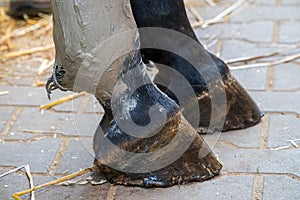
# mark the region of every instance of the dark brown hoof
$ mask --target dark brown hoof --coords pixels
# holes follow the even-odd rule
[[[163,129],[156,135],[147,139],[129,139],[118,127],[114,125],[105,136],[104,140],[109,138],[113,144],[118,146],[114,151],[108,150],[106,145],[100,144],[96,153],[95,163],[98,167],[100,171],[111,183],[131,186],[152,187],[167,187],[180,184],[184,184],[193,181],[201,181],[212,178],[218,174],[222,166],[200,136],[194,130],[182,116],[179,112],[177,115],[173,116],[171,120],[167,122]]]
[[[259,109],[256,104],[253,100],[240,84],[232,76],[228,76],[230,77],[226,80],[224,82],[227,98],[227,113],[223,129],[224,131],[247,128],[255,125],[261,121],[261,119],[264,115]]]
[[[264,115],[259,109],[256,104],[243,87],[239,84],[237,80],[228,73],[225,79],[223,76],[223,83],[226,94],[226,115],[222,131],[234,130],[247,128],[255,125],[259,123]],[[202,118],[201,119],[199,125],[199,133],[213,132],[215,130],[207,130],[211,119],[211,99],[208,93],[205,92],[200,95],[199,101],[198,101]]]

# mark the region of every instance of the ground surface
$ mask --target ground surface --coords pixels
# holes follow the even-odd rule
[[[115,186],[106,183],[100,186],[85,185],[57,186],[41,190],[36,193],[36,199],[131,199],[222,199],[249,200],[300,199],[300,150],[286,140],[300,139],[300,59],[292,62],[275,66],[248,69],[234,70],[233,74],[250,93],[266,115],[259,125],[245,130],[227,132],[223,134],[213,149],[218,156],[224,167],[220,176],[208,181],[163,189],[149,189]],[[87,95],[49,110],[41,112],[38,106],[48,103],[44,87],[37,87],[35,83],[43,79],[36,75],[41,63],[53,59],[53,50],[12,59],[7,58],[0,60],[0,92],[10,92],[0,96],[0,174],[22,165],[29,165],[36,185],[50,181],[57,177],[91,166],[93,162],[93,154],[91,149],[92,137],[103,112],[92,97]],[[257,0],[249,4],[226,19],[226,23],[212,25],[205,29],[195,28],[196,33],[203,42],[207,44],[211,50],[225,60],[246,56],[260,55],[300,43],[300,2],[296,0]],[[1,43],[1,56],[8,52],[7,45],[13,51],[51,44],[51,27],[43,26],[44,36],[32,33],[29,41],[24,37],[15,37],[11,44]],[[22,171],[0,178],[0,200],[10,199],[11,194],[28,188],[28,180]],[[223,11],[230,4],[230,0],[225,3],[220,3],[214,8],[194,6],[204,18],[208,19]],[[53,100],[68,95],[58,91],[53,94]],[[283,57],[273,57],[259,61],[265,62]],[[210,142],[211,136],[206,136],[205,139]],[[190,14],[192,23],[196,21]],[[299,48],[293,51],[299,53]],[[21,27],[22,23],[16,25]]]

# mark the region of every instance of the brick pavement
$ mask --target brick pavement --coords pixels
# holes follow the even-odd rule
[[[300,199],[300,150],[286,140],[300,139],[300,106],[299,102],[300,94],[300,59],[293,62],[276,66],[239,70],[232,71],[236,77],[252,95],[260,107],[266,114],[261,124],[248,129],[223,133],[214,147],[214,151],[218,156],[224,167],[220,176],[208,181],[163,189],[148,189],[117,186],[106,184],[99,186],[84,185],[62,186],[56,186],[38,191],[36,195],[38,199],[133,199],[232,199],[236,200],[245,199],[261,200],[286,199]],[[10,91],[8,95],[0,96],[0,132],[1,145],[0,174],[19,166],[29,164],[33,175],[35,185],[53,180],[53,176],[58,176],[91,166],[93,162],[93,156],[91,144],[93,134],[101,117],[102,109],[95,104],[96,100],[88,95],[41,113],[38,106],[48,102],[44,89],[31,86],[34,78],[27,74],[22,79],[12,77],[0,83],[0,91]],[[300,38],[300,3],[296,0],[262,0],[254,1],[243,9],[226,18],[226,23],[213,25],[204,30],[200,28],[195,29],[200,39],[205,43],[214,34],[217,39],[217,44],[210,49],[226,60],[231,58],[263,54],[299,42]],[[0,179],[0,199],[9,199],[11,194],[29,187],[23,172],[19,172]],[[197,8],[205,18],[212,17],[230,4],[226,3],[221,3],[213,10],[205,8]],[[54,99],[67,95],[57,90],[52,98]],[[214,135],[209,135],[204,137],[209,142],[214,139]],[[0,62],[0,67],[5,65]],[[21,69],[20,74],[25,73]]]

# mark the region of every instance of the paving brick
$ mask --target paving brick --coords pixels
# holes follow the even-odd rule
[[[276,0],[258,0],[260,1],[255,1],[255,4],[258,5],[276,5]]]
[[[11,85],[22,86],[26,86],[31,87],[35,86],[36,78],[34,77],[24,77],[16,76],[18,77],[9,76],[5,78],[6,82],[10,84]]]
[[[243,149],[231,148],[222,144],[217,144],[213,151],[218,155],[220,160],[223,165],[223,172],[227,171],[232,172],[248,172],[255,173],[258,171],[262,173],[291,173],[300,176],[300,169],[298,160],[300,152],[300,149],[278,150],[261,150]]]
[[[298,139],[300,138],[300,131],[299,133],[300,127],[300,119],[292,115],[271,115],[270,118],[269,136],[268,141],[268,147],[275,147],[292,146],[292,144],[291,143],[287,143],[287,140],[291,140]]]
[[[39,106],[41,105],[50,103],[50,102],[47,97],[46,91],[44,87],[37,87],[17,86],[13,86],[1,85],[0,83],[0,90],[5,91],[9,91],[9,94],[0,97],[0,105],[8,105],[15,106],[13,105],[32,106]],[[53,106],[54,110],[65,112],[76,112],[81,101],[81,98],[77,98],[79,99],[76,99],[54,107]],[[64,92],[57,90],[52,93],[51,97],[51,101],[55,101],[56,100],[67,96],[76,93],[70,92]]]
[[[266,85],[267,69],[265,68],[254,68],[252,69],[235,70],[231,70],[231,72],[233,75],[246,90],[264,90],[266,89]],[[252,77],[254,78],[249,78]]]
[[[209,144],[212,149],[214,148],[215,142],[224,142],[235,145],[235,146],[243,148],[257,148],[259,147],[261,128],[261,123],[257,125],[243,130],[239,130],[224,132],[220,134],[222,135],[215,134],[211,134],[203,135],[204,140]]]
[[[269,176],[264,178],[264,199],[269,200],[269,199],[284,200],[288,199],[291,200],[298,200],[300,199],[300,195],[299,190],[300,192],[300,181],[298,180],[293,179],[289,177],[283,176]]]
[[[295,43],[299,43],[300,41],[300,32],[299,34],[300,22],[298,21],[282,21],[280,26],[279,37],[279,43],[290,43],[294,44]],[[298,7],[296,7],[298,11],[298,12],[300,16],[299,10],[300,6]]]
[[[75,200],[82,199],[96,199],[103,200],[106,198],[108,189],[109,188],[109,184],[94,186],[88,184],[83,186],[82,185],[60,186],[54,186],[42,189],[35,192],[36,199],[52,200],[55,199],[59,200],[66,199],[71,199]],[[20,175],[12,174],[0,179],[0,199],[5,200],[12,199],[11,194],[22,191],[28,189],[28,178],[24,175]],[[49,182],[54,180],[54,178],[49,176],[33,176],[33,182],[35,186]],[[21,199],[29,199],[29,195],[24,195]]]
[[[265,20],[291,20],[300,19],[299,7],[290,5],[271,6],[269,5],[254,5],[246,9],[231,19],[231,22],[244,22],[242,23],[253,21],[260,20],[258,21]]]
[[[87,185],[83,185],[63,186],[56,186],[43,192],[38,191],[37,195],[37,199],[48,200],[81,200],[79,199],[86,200],[105,200],[109,189],[109,184],[99,185],[93,186],[89,184]]]
[[[46,166],[50,167],[49,166],[52,161],[61,142],[61,139],[51,139],[43,139],[26,143],[9,142],[1,143],[0,148],[1,156],[0,165],[5,166],[13,166],[17,167],[23,165],[29,165],[32,172],[47,172]]]
[[[5,91],[9,91],[9,94],[0,97],[0,104],[5,105],[9,105],[14,106],[18,105],[31,106],[39,106],[43,104],[48,103],[46,92],[44,88],[38,87],[13,86],[9,86],[0,84],[0,90]]]
[[[92,138],[86,139],[80,138],[82,139],[74,140],[70,141],[70,142],[64,155],[60,163],[58,168],[57,173],[62,173],[66,171],[70,172],[70,173],[79,171],[80,169],[84,169],[92,166],[93,164],[94,158],[94,154],[92,146],[92,142],[93,142]]]
[[[235,58],[263,55],[264,54],[273,52],[278,50],[278,47],[266,46],[256,44],[238,40],[225,40],[222,47],[221,58],[225,60]],[[266,61],[271,59],[263,58],[265,59],[261,59],[261,61]],[[273,59],[275,58],[270,58]]]
[[[295,77],[296,74],[300,75],[300,66],[296,64],[290,63],[288,63],[288,64],[276,66],[275,69],[275,73],[274,90],[282,90],[286,91],[300,89],[300,79],[296,78]]]
[[[25,57],[19,57],[17,63],[15,59],[10,59],[0,63],[1,75],[3,75],[4,76],[0,78],[4,81],[2,82],[7,82],[11,84],[11,85],[24,86],[31,86],[35,85],[37,78],[36,74],[41,64],[41,62],[36,59],[29,59]],[[33,40],[29,41],[33,43]],[[41,80],[43,80],[43,77],[41,77]]]
[[[262,111],[277,112],[289,112],[296,113],[300,114],[300,100],[299,102],[300,95],[300,91],[296,92],[250,92],[252,96],[253,96],[259,107]]]
[[[18,119],[15,123],[12,129],[9,134],[8,139],[27,139],[36,136],[42,136],[43,134],[47,134],[54,135],[55,133],[62,134],[69,136],[93,136],[97,128],[100,121],[100,116],[95,114],[76,114],[76,115],[69,113],[57,113],[50,111],[44,111],[43,113],[37,108],[24,108]],[[31,130],[34,134],[28,134]]]
[[[281,0],[281,4],[284,5],[300,5],[300,2],[297,0]]]
[[[272,42],[273,26],[273,22],[267,21],[254,21],[256,22],[252,22],[241,24],[216,24],[212,26],[209,26],[207,29],[203,30],[199,28],[195,29],[195,31],[197,35],[200,39],[204,39],[209,37],[214,34],[217,38],[222,39],[229,39],[233,38],[238,39],[247,40],[251,42]],[[258,28],[259,26],[259,32],[258,30],[257,26]]]
[[[46,91],[44,87],[37,87],[17,86],[13,86],[1,85],[0,83],[0,90],[5,91],[9,91],[9,94],[0,97],[0,105],[8,105],[15,106],[13,105],[30,106],[39,106],[41,105],[50,103],[47,97]],[[81,98],[79,98],[65,103],[64,104],[55,106],[54,109],[58,111],[73,112],[77,111],[77,109],[81,101]],[[69,95],[74,94],[73,92],[64,92],[57,90],[52,93],[51,98],[52,101],[56,100]]]
[[[12,113],[13,109],[12,107],[0,107],[0,133],[6,123],[7,119],[8,120]]]
[[[211,199],[218,200],[232,200],[247,199],[251,199],[253,177],[249,176],[221,176],[210,180],[197,183],[192,183],[187,185],[179,186],[174,186],[169,188],[161,189],[152,189],[134,188],[118,187],[117,193],[115,199],[118,200],[128,199],[133,200],[182,200],[182,199],[197,200]]]

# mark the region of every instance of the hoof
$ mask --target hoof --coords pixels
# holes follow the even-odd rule
[[[227,113],[223,129],[223,131],[233,130],[247,128],[255,125],[259,123],[264,115],[259,109],[256,104],[253,100],[240,84],[232,76],[228,76],[230,77],[226,80],[224,82],[227,98]]]
[[[216,65],[223,80],[223,84],[227,98],[227,112],[225,118],[225,122],[222,131],[246,128],[255,125],[260,121],[262,114],[254,102],[244,89],[240,85],[230,74],[228,66],[221,60],[203,48],[191,26],[186,13],[183,0],[174,1],[162,0],[154,0],[150,1],[144,0],[131,0],[132,9],[138,28],[149,27],[160,27],[166,29],[173,30],[184,34],[192,39],[199,44],[199,49],[189,52],[190,56],[197,58],[204,63],[208,60],[213,61],[208,63]],[[183,58],[181,56],[188,52],[184,47],[178,45],[178,48],[182,50],[182,55],[180,56],[175,53],[158,49],[141,49],[144,62],[153,61],[154,63],[166,65],[180,73],[189,83],[193,88],[197,96],[200,109],[200,113],[199,132],[207,132],[220,131],[222,130],[207,130],[211,122],[218,119],[211,120],[211,98],[204,80],[201,74],[197,71],[193,65]],[[140,30],[141,44],[147,44],[154,39],[141,31]],[[184,113],[185,118],[189,120],[191,115],[195,113],[199,113],[199,110],[195,111],[195,107],[188,108],[188,105],[180,105],[189,110],[188,116]],[[177,79],[173,80],[169,74],[158,74],[162,80],[169,80],[176,84],[181,84]],[[175,101],[179,103],[174,95],[168,89],[159,86],[162,91]],[[193,48],[193,44],[187,48]],[[214,88],[215,91],[218,92],[218,88]],[[204,66],[204,67],[209,68],[213,66]],[[184,44],[187,46],[189,40]]]
[[[168,187],[174,185],[183,184],[193,181],[202,181],[213,177],[218,174],[222,166],[201,137],[183,116],[180,109],[177,104],[161,92],[153,85],[147,85],[136,90],[134,94],[127,100],[121,103],[120,113],[114,114],[115,118],[107,129],[107,122],[101,122],[94,138],[95,164],[101,172],[111,183],[116,184],[146,187]],[[130,125],[124,129],[136,133],[140,131],[142,135],[145,132],[149,132],[148,137],[130,134],[118,125],[116,116],[121,120],[121,126],[125,126],[131,122],[125,121],[129,118],[142,129],[136,129]],[[151,118],[151,111],[150,106],[159,105],[159,112],[164,112],[166,117],[162,125],[158,114]],[[128,108],[129,102],[134,102],[131,106],[129,114],[122,108]],[[146,127],[149,123],[153,126]]]
[[[259,109],[256,104],[243,87],[239,84],[237,80],[229,74],[225,79],[223,77],[223,84],[226,94],[226,115],[222,131],[236,130],[241,129],[247,128],[258,124],[263,116],[263,113]],[[214,131],[212,130],[207,130],[208,125],[209,126],[211,114],[211,100],[210,95],[205,93],[205,92],[198,96],[200,97],[198,102],[201,112],[201,119],[199,125],[199,130],[198,128],[199,133],[205,133]]]
[[[180,113],[171,119],[159,133],[152,138],[144,139],[130,139],[114,125],[105,136],[121,149],[130,152],[130,157],[118,150],[112,151],[108,151],[98,147],[96,154],[95,164],[103,175],[113,184],[117,184],[129,186],[154,187],[169,187],[174,185],[185,184],[189,182],[206,180],[218,175],[222,167],[220,163],[205,143],[200,135],[196,133],[192,127],[188,123]],[[152,153],[154,156],[145,156]],[[100,155],[102,150],[105,155]],[[119,167],[113,167],[117,165]],[[168,148],[165,150],[161,149]]]

